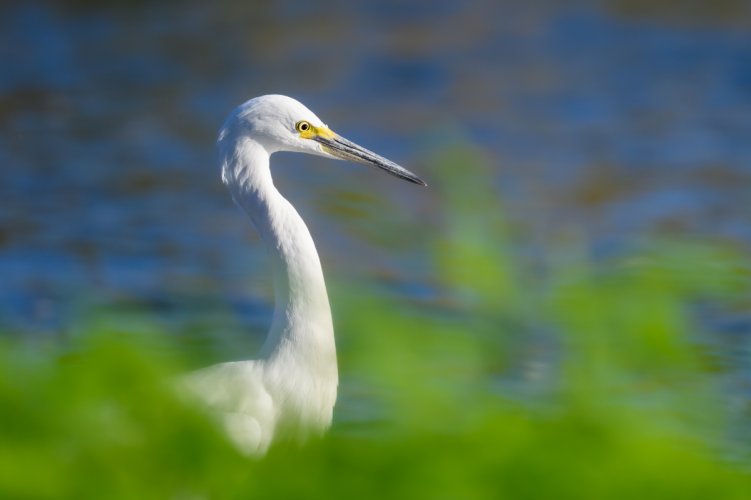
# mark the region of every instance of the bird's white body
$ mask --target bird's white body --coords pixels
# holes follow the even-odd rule
[[[273,183],[270,170],[270,155],[278,151],[296,151],[371,163],[414,182],[416,177],[392,163],[334,134],[306,107],[289,97],[270,95],[253,99],[235,109],[226,120],[220,132],[218,142],[223,179],[237,204],[248,214],[273,258],[276,302],[272,325],[259,357],[253,360],[224,363],[187,374],[181,383],[220,416],[229,435],[242,451],[255,455],[263,454],[273,441],[280,438],[301,441],[312,435],[320,435],[330,426],[337,392],[338,378],[334,332],[329,303],[319,258],[312,238],[304,222],[292,205],[279,193]]]

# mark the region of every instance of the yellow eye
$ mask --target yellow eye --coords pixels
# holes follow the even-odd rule
[[[311,128],[311,124],[308,122],[303,120],[296,123],[295,128],[297,131],[302,133],[305,132],[309,131]]]

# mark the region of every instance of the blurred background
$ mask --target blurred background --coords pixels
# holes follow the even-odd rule
[[[77,2],[3,2],[0,11],[0,327],[38,335],[58,332],[92,302],[134,301],[180,323],[217,305],[231,304],[237,320],[263,331],[271,306],[271,281],[264,271],[264,251],[243,215],[234,208],[219,179],[214,143],[219,126],[232,107],[258,94],[283,93],[298,98],[341,134],[412,169],[432,183],[432,163],[457,142],[479,149],[491,167],[486,181],[497,189],[518,253],[531,262],[555,251],[561,239],[582,238],[594,258],[630,251],[647,235],[699,235],[748,246],[751,239],[749,183],[751,156],[751,4],[741,0],[670,2],[619,0],[595,2],[361,2]],[[309,222],[328,274],[385,281],[420,299],[432,293],[431,269],[422,264],[419,233],[434,231],[442,199],[431,189],[421,190],[354,165],[286,154],[274,158],[276,182]]]
[[[751,2],[741,0],[517,2],[478,1],[242,2],[32,1],[0,3],[0,472],[0,490],[20,498],[92,497],[110,490],[124,498],[210,498],[239,484],[258,495],[257,480],[292,498],[295,488],[339,486],[383,498],[392,488],[407,497],[472,498],[472,490],[494,498],[500,480],[514,499],[549,488],[540,498],[583,498],[581,484],[592,486],[590,498],[633,498],[660,485],[678,498],[746,498],[751,450],[751,305],[748,256],[751,238]],[[429,183],[424,189],[361,166],[288,153],[273,157],[274,181],[306,220],[316,241],[332,299],[342,375],[334,429],[323,443],[253,465],[235,455],[222,438],[153,382],[172,370],[251,356],[268,327],[273,308],[272,280],[264,247],[221,183],[215,150],[216,133],[230,110],[251,97],[277,92],[297,98],[342,135],[403,165]],[[163,334],[191,353],[181,360]],[[147,334],[134,347],[126,334]],[[308,474],[290,482],[288,468]],[[85,333],[104,335],[103,345]]]

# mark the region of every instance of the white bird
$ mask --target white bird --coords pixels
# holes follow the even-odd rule
[[[270,156],[277,151],[299,152],[352,161],[381,168],[391,174],[417,184],[426,185],[420,178],[396,164],[343,138],[329,129],[317,116],[296,100],[282,95],[267,95],[252,99],[236,108],[223,123],[218,139],[222,177],[236,203],[248,214],[273,258],[275,293],[275,308],[271,327],[258,359],[218,364],[186,375],[180,384],[219,415],[229,436],[242,451],[250,455],[263,455],[272,442],[281,438],[301,442],[313,435],[321,435],[331,425],[338,384],[338,375],[334,333],[329,303],[319,258],[309,231],[295,209],[275,188],[270,171]]]

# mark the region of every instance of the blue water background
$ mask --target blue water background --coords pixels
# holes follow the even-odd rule
[[[627,252],[652,235],[686,236],[728,242],[746,249],[751,241],[751,12],[747,2],[689,3],[655,2],[462,2],[28,2],[2,3],[0,18],[0,328],[31,336],[56,335],[74,328],[76,320],[101,304],[127,304],[154,311],[174,329],[197,322],[234,332],[264,333],[274,298],[262,245],[221,185],[214,148],[216,132],[227,113],[243,100],[265,93],[284,93],[302,100],[336,131],[410,168],[430,182],[434,156],[458,141],[479,148],[490,161],[494,183],[521,256],[549,255],[571,234],[585,240],[594,258]],[[387,282],[408,298],[420,299],[436,293],[430,267],[423,265],[424,247],[404,234],[439,228],[440,196],[357,166],[290,154],[274,157],[276,182],[304,216],[314,234],[330,284],[340,279]],[[751,323],[744,316],[731,318],[729,330],[749,333]]]

